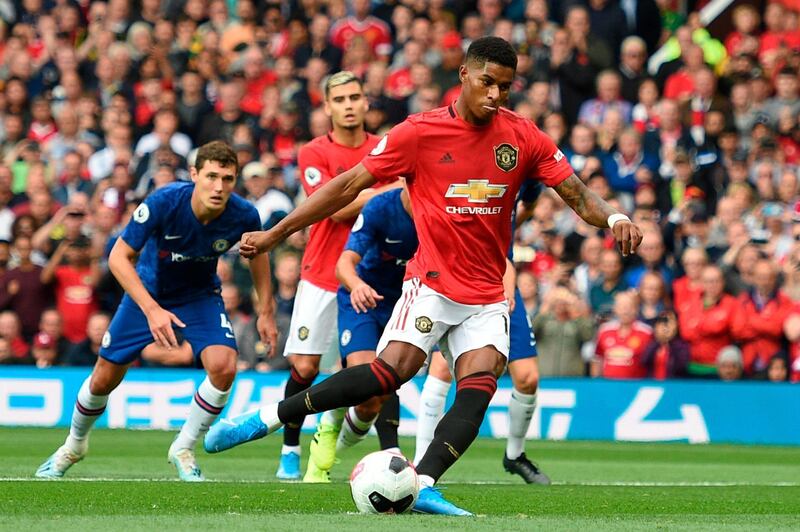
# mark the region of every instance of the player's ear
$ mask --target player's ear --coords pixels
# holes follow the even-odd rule
[[[466,82],[468,75],[468,70],[466,64],[462,64],[459,68],[459,78],[462,83]]]
[[[197,182],[198,173],[196,167],[193,165],[189,167],[190,172],[190,176],[193,182]]]
[[[327,98],[324,103],[324,107],[323,108],[325,113],[328,118],[331,118],[332,114]]]

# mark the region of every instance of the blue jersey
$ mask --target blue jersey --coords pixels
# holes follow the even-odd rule
[[[418,247],[418,239],[413,221],[403,206],[401,200],[401,189],[394,189],[378,195],[368,201],[355,223],[344,249],[353,251],[363,257],[356,268],[358,276],[384,298],[383,302],[392,305],[400,297],[407,261],[412,258]]]
[[[204,225],[196,217],[191,207],[191,198],[195,183],[176,183],[155,191],[136,209],[130,222],[123,231],[121,238],[136,251],[140,251],[136,271],[150,294],[162,306],[180,305],[219,292],[220,282],[216,274],[217,259],[239,240],[244,232],[261,230],[259,214],[254,206],[238,195],[232,194],[223,213],[217,218]]]

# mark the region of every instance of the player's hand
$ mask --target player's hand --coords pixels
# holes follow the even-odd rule
[[[257,255],[269,251],[278,243],[278,239],[274,237],[271,231],[257,231],[243,234],[241,239],[239,252],[242,257],[251,259]]]
[[[642,240],[643,236],[641,229],[632,222],[622,220],[615,223],[612,231],[615,239],[623,256],[627,256],[635,253]]]
[[[174,324],[182,328],[186,325],[174,314],[160,307],[158,307],[146,314],[149,328],[157,345],[169,349],[178,348],[179,346],[175,335],[172,326]]]
[[[275,315],[271,314],[260,314],[257,319],[257,329],[262,343],[269,346],[269,351],[268,355],[270,359],[275,356],[277,343],[278,332],[274,316]]]
[[[508,289],[504,290],[504,295],[506,299],[508,306],[508,311],[509,315],[513,312],[516,304],[515,297],[515,292],[512,287],[510,293]]]
[[[365,283],[361,283],[361,284],[353,288],[350,295],[352,305],[355,309],[357,313],[363,312],[365,313],[370,309],[376,307],[378,302],[384,299],[384,297],[380,295],[371,287]]]

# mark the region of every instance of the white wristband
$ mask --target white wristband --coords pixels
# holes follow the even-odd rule
[[[609,216],[607,220],[608,227],[613,229],[614,224],[620,221],[625,221],[630,222],[630,219],[624,214],[620,213],[616,213]]]

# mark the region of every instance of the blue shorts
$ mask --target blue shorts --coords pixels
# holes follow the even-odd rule
[[[522,359],[536,357],[538,354],[536,347],[536,343],[530,319],[525,310],[524,304],[518,289],[515,293],[515,307],[510,316],[510,340],[509,363]]]
[[[395,302],[383,300],[374,308],[365,313],[357,313],[351,304],[349,294],[346,290],[340,289],[337,294],[338,314],[339,349],[343,367],[346,367],[346,359],[349,354],[359,351],[375,351],[383,331],[391,316]]]
[[[166,309],[175,314],[186,326],[178,329],[191,346],[197,364],[203,349],[213,345],[221,345],[237,349],[231,323],[225,311],[221,296],[215,295]],[[146,317],[136,303],[126,294],[112,319],[108,330],[103,338],[99,356],[113,363],[123,365],[133,362],[146,346],[154,342]]]

